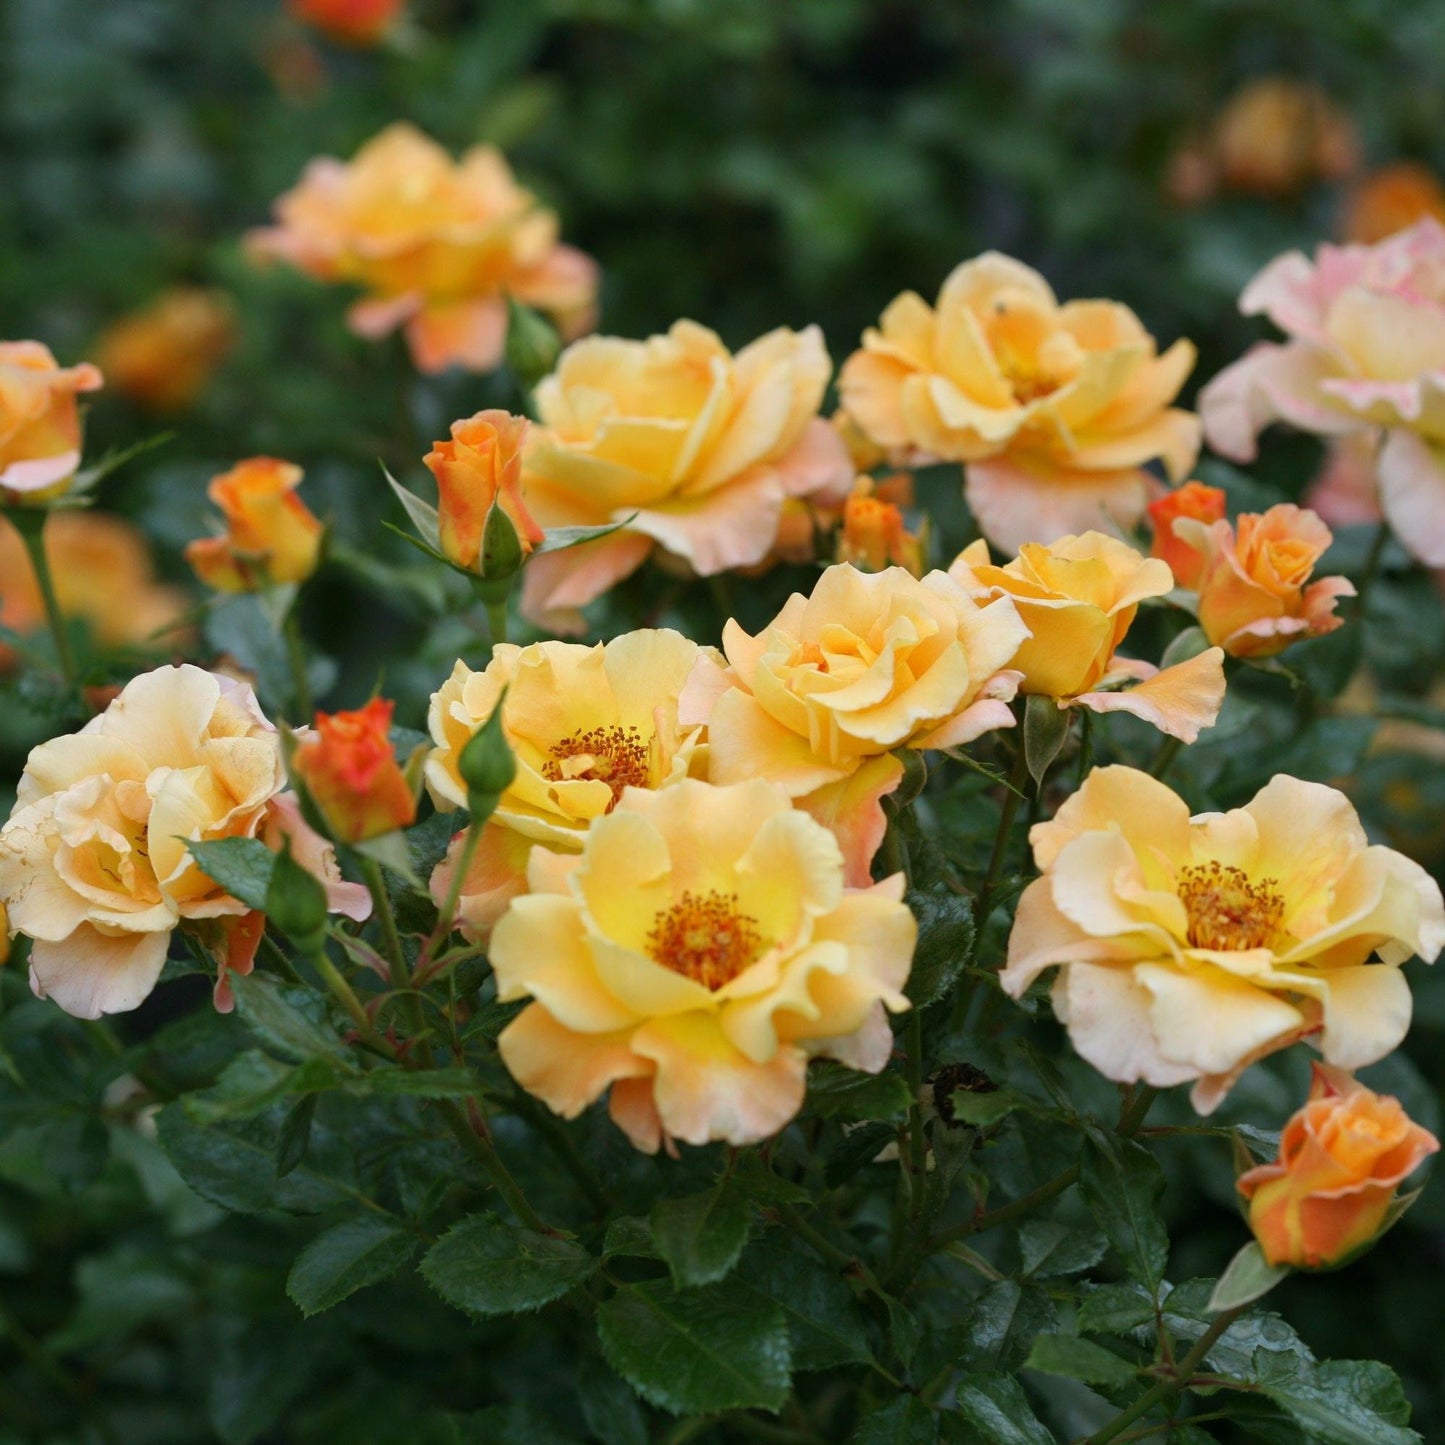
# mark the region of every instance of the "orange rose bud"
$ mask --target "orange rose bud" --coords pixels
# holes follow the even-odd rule
[[[182,410],[197,398],[235,342],[235,311],[225,294],[192,287],[178,287],[168,290],[149,306],[117,319],[102,335],[97,344],[97,361],[114,388],[139,405],[160,412]]]
[[[375,46],[394,25],[405,8],[406,0],[290,0],[290,10],[295,18],[312,26],[336,42],[359,47]]]
[[[0,342],[0,506],[47,501],[65,490],[80,463],[82,430],[77,395],[103,386],[101,371],[89,363],[61,369],[49,349],[35,341]]]
[[[1331,531],[1315,512],[1281,503],[1261,514],[1240,514],[1234,526],[1224,520],[1208,524],[1183,516],[1174,523],[1175,536],[1199,553],[1202,562],[1197,580],[1199,624],[1211,642],[1235,657],[1269,657],[1282,651],[1293,642],[1330,633],[1345,621],[1334,613],[1338,598],[1355,595],[1354,585],[1341,575],[1310,582],[1315,565],[1333,540]]]
[[[222,512],[226,527],[225,536],[194,540],[185,550],[186,559],[204,583],[226,593],[255,591],[272,584],[300,583],[312,574],[318,564],[324,527],[295,493],[304,472],[292,463],[268,457],[246,459],[212,481],[207,494]]]
[[[495,501],[514,525],[523,556],[544,539],[544,533],[525,507],[520,484],[523,446],[529,429],[528,421],[501,410],[487,410],[451,425],[451,440],[437,442],[424,460],[439,484],[440,549],[451,562],[467,570],[479,571],[487,515]]]
[[[904,517],[898,505],[878,495],[869,479],[861,476],[844,504],[842,526],[838,544],[838,561],[847,562],[864,571],[879,572],[891,565],[901,566],[917,578],[923,575],[923,560],[920,539],[906,530]]]
[[[1316,1062],[1309,1099],[1284,1127],[1277,1161],[1248,1170],[1236,1183],[1249,1204],[1249,1224],[1269,1264],[1315,1270],[1338,1264],[1374,1240],[1383,1228],[1400,1183],[1440,1146],[1433,1134],[1411,1121],[1396,1098],[1374,1094],[1344,1071]]]
[[[1445,189],[1434,173],[1424,166],[1413,162],[1400,162],[1383,167],[1366,177],[1350,196],[1345,208],[1341,229],[1347,241],[1367,245],[1381,241],[1428,217],[1445,224]]]
[[[375,697],[361,709],[331,714],[318,711],[315,730],[299,738],[291,766],[321,811],[335,840],[355,844],[409,826],[415,819],[417,807],[414,792],[396,761],[388,735],[394,703]]]
[[[1148,509],[1154,531],[1150,555],[1163,560],[1171,567],[1177,587],[1196,588],[1204,559],[1198,551],[1174,534],[1174,520],[1184,516],[1208,525],[1226,516],[1226,496],[1223,490],[1192,480],[1150,503]]]

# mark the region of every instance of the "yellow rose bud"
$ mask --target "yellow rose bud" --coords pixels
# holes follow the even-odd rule
[[[574,1117],[610,1087],[610,1114],[639,1150],[722,1141],[740,1145],[758,1142],[783,1128],[803,1104],[808,1058],[823,1054],[869,1073],[883,1068],[893,1048],[885,1013],[909,1007],[904,993],[917,933],[899,874],[866,890],[845,890],[842,854],[826,829],[791,806],[785,792],[759,781],[723,788],[685,779],[663,791],[626,790],[617,808],[591,825],[576,856],[532,850],[528,893],[513,900],[493,932],[490,953],[501,1001],[533,1000],[498,1038],[502,1059],[519,1083],[564,1117]]]
[[[36,341],[0,342],[0,505],[14,505],[45,500],[63,492],[81,460],[81,425],[76,395],[98,389],[104,384],[99,369],[87,363],[61,369],[49,349]]]
[[[467,570],[479,570],[488,513],[495,503],[513,523],[523,556],[544,539],[544,533],[529,514],[521,493],[522,450],[530,423],[503,411],[490,409],[451,426],[451,440],[438,442],[423,460],[436,479],[439,491],[439,528],[441,551],[450,561]]]
[[[1194,549],[1201,560],[1197,579],[1199,623],[1210,640],[1235,657],[1263,657],[1277,654],[1294,641],[1327,634],[1345,622],[1334,613],[1338,598],[1356,595],[1354,585],[1342,575],[1309,582],[1316,563],[1332,542],[1332,532],[1315,512],[1282,503],[1262,514],[1241,514],[1233,526],[1225,519],[1209,524],[1186,518],[1175,521],[1175,537]]]
[[[203,582],[223,592],[252,592],[268,585],[298,583],[310,576],[318,564],[323,531],[322,525],[295,493],[303,476],[302,469],[290,463],[265,456],[240,461],[232,470],[214,478],[208,489],[209,498],[220,508],[227,529],[224,536],[197,540],[186,546],[186,558]]]
[[[1269,1265],[1320,1270],[1340,1263],[1375,1239],[1385,1222],[1400,1185],[1440,1145],[1432,1133],[1410,1120],[1396,1098],[1375,1094],[1346,1072],[1316,1063],[1308,1102],[1288,1122],[1282,1134],[1277,1161],[1248,1170],[1237,1183],[1248,1204],[1250,1226]]]
[[[299,738],[291,766],[316,804],[336,841],[356,844],[413,824],[417,808],[414,792],[396,761],[388,734],[394,705],[388,700],[374,697],[361,709],[330,714],[318,712],[315,729]]]
[[[1412,998],[1400,966],[1414,954],[1431,962],[1445,946],[1445,908],[1438,885],[1419,865],[1391,849],[1371,845],[1351,802],[1332,787],[1277,775],[1244,808],[1190,816],[1185,802],[1162,783],[1130,767],[1096,767],[1050,821],[1036,824],[1029,836],[1041,876],[1022,894],[1000,983],[1016,999],[1047,969],[1058,967],[1052,1004],[1079,1054],[1112,1081],[1167,1087],[1194,1080],[1193,1106],[1210,1113],[1250,1063],[1310,1035],[1329,1064],[1352,1070],[1381,1059],[1401,1042],[1409,1025]]]
[[[1017,559],[1003,567],[989,564],[986,543],[974,543],[955,562],[949,573],[979,595],[1011,597],[1031,634],[1010,665],[1023,674],[1020,691],[1101,712],[1127,711],[1185,742],[1193,742],[1202,728],[1214,725],[1225,692],[1221,653],[1217,647],[1163,670],[1117,653],[1144,599],[1168,594],[1175,582],[1167,562],[1146,558],[1125,543],[1096,531],[1065,537],[1050,544],[1026,543]]]

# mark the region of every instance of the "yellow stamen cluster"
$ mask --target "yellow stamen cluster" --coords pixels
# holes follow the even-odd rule
[[[710,890],[703,895],[685,891],[678,902],[658,912],[647,938],[649,955],[660,964],[699,983],[710,990],[721,988],[754,962],[765,946],[754,918],[739,911],[737,895]]]
[[[1238,951],[1267,946],[1279,932],[1285,905],[1274,877],[1252,882],[1241,869],[1214,861],[1204,864],[1184,866],[1178,874],[1178,894],[1188,917],[1188,941],[1193,947],[1225,951]]]
[[[613,792],[608,812],[615,806],[627,786],[648,787],[651,781],[650,750],[636,727],[611,726],[575,733],[551,747],[552,757],[542,768],[542,775],[550,781],[594,780],[606,782]]]

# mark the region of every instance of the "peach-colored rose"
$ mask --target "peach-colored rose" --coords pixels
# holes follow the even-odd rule
[[[473,147],[458,162],[413,126],[397,122],[365,145],[349,164],[327,157],[311,161],[297,186],[276,203],[277,226],[251,233],[252,254],[282,259],[322,281],[356,284],[367,293],[348,313],[354,332],[375,339],[403,326],[413,359],[421,371],[438,372],[453,364],[477,371],[493,371],[503,359],[507,326],[506,294],[548,313],[567,336],[588,331],[594,319],[597,278],[595,262],[557,240],[557,217],[517,184],[503,156],[491,146]]]
[[[1249,1224],[1269,1265],[1309,1269],[1336,1266],[1373,1241],[1384,1227],[1401,1183],[1440,1147],[1437,1138],[1409,1118],[1397,1099],[1372,1092],[1346,1072],[1316,1063],[1308,1102],[1286,1123],[1276,1162],[1255,1167],[1239,1177],[1238,1188],[1249,1203]]]
[[[121,517],[85,510],[56,510],[46,521],[44,541],[60,607],[65,615],[83,620],[97,641],[108,648],[147,643],[188,609],[183,591],[157,582],[148,544],[142,532]],[[0,516],[0,625],[22,637],[44,626],[44,603],[21,536]],[[0,670],[4,669],[10,655],[0,643]],[[174,645],[179,633],[169,633],[160,645]]]
[[[1018,559],[1002,567],[990,564],[986,542],[972,543],[950,568],[950,574],[975,596],[1010,597],[1031,633],[1009,665],[1022,675],[1019,692],[1056,698],[1060,707],[1081,706],[1098,713],[1128,711],[1184,742],[1196,741],[1199,731],[1214,724],[1224,697],[1223,655],[1217,647],[1162,670],[1117,653],[1143,600],[1171,592],[1174,581],[1167,563],[1145,558],[1127,544],[1095,531],[1077,537],[1065,536],[1048,545],[1026,543]]]
[[[236,342],[235,308],[225,293],[193,287],[173,287],[144,308],[122,317],[106,329],[96,344],[96,357],[105,376],[116,390],[141,406],[160,412],[183,410],[195,401]]]
[[[1360,162],[1360,141],[1351,119],[1318,88],[1284,76],[1268,76],[1248,82],[1231,96],[1214,121],[1211,146],[1220,181],[1226,189],[1275,197],[1287,196],[1316,179],[1337,180],[1353,171]]]
[[[354,845],[413,824],[418,802],[396,759],[388,736],[394,704],[378,696],[359,709],[329,714],[318,711],[315,728],[299,736],[291,766],[322,814],[333,838]]]
[[[406,8],[406,0],[288,0],[290,11],[297,19],[317,29],[338,43],[360,47],[376,46],[396,24]]]
[[[439,491],[439,534],[442,553],[455,564],[469,570],[476,569],[480,557],[487,515],[495,501],[514,525],[523,555],[544,539],[544,533],[530,515],[521,492],[522,449],[530,427],[527,420],[500,410],[487,410],[451,425],[451,440],[437,442],[423,460],[436,479]]]
[[[836,559],[868,571],[880,571],[891,565],[898,566],[920,578],[925,570],[924,542],[921,536],[908,530],[901,508],[881,494],[870,477],[860,476],[844,503]]]
[[[1445,224],[1445,188],[1434,173],[1422,165],[1412,162],[1396,162],[1366,176],[1348,198],[1340,228],[1346,241],[1366,245],[1374,244],[1407,229],[1426,217]]]
[[[527,855],[534,844],[559,852],[577,853],[594,821],[615,809],[625,787],[659,790],[705,770],[704,728],[678,721],[678,698],[703,648],[669,629],[641,629],[591,647],[551,640],[527,646],[499,645],[485,671],[474,672],[461,661],[432,699],[428,722],[435,745],[424,772],[433,801],[444,810],[465,806],[467,791],[459,772],[460,751],[491,715],[505,688],[503,732],[517,762],[516,776],[484,829],[459,897],[460,922],[471,937],[484,938],[510,898],[525,889]],[[446,897],[461,850],[461,834],[432,878],[432,891],[440,903]]]
[[[1341,575],[1310,581],[1315,565],[1332,541],[1332,532],[1314,512],[1280,503],[1261,514],[1240,514],[1234,524],[1222,519],[1209,524],[1186,516],[1174,522],[1175,538],[1200,558],[1196,581],[1199,623],[1210,641],[1236,657],[1266,657],[1278,653],[1293,642],[1329,633],[1344,623],[1334,612],[1338,598],[1356,595],[1354,585]]]
[[[207,494],[221,511],[226,527],[224,536],[194,540],[185,550],[186,559],[204,583],[225,593],[255,591],[268,585],[300,583],[312,574],[319,562],[324,527],[295,493],[304,475],[300,466],[267,456],[246,459],[212,480]]]
[[[690,321],[678,321],[667,334],[640,341],[594,336],[569,347],[535,392],[540,421],[524,457],[524,485],[533,514],[543,526],[625,524],[609,537],[539,557],[526,568],[522,598],[525,615],[557,632],[581,630],[580,609],[638,567],[657,546],[702,577],[757,564],[773,550],[787,498],[831,492],[843,497],[855,473],[836,431],[817,415],[831,367],[818,328],[773,331],[732,355],[713,332]]]
[[[1379,1060],[1398,1046],[1408,1029],[1413,1003],[1400,966],[1415,954],[1430,963],[1445,945],[1445,908],[1438,885],[1418,864],[1386,847],[1372,846],[1349,799],[1330,787],[1278,774],[1243,808],[1190,816],[1185,802],[1164,784],[1130,767],[1096,767],[1051,820],[1035,825],[1029,836],[1042,876],[1024,890],[999,982],[1012,997],[1021,997],[1041,973],[1057,966],[1052,1005],[1080,1055],[1111,1080],[1167,1087],[1194,1080],[1193,1103],[1202,1114],[1212,1111],[1251,1062],[1313,1034],[1327,1062],[1351,1070]]]
[[[76,398],[79,393],[96,390],[104,384],[99,369],[87,363],[61,369],[49,349],[35,341],[0,342],[0,505],[39,501],[60,493],[78,468],[81,457],[81,423]]]
[[[910,291],[898,296],[843,367],[839,383],[844,407],[864,433],[901,460],[966,462],[966,498],[984,533],[1005,551],[1096,526],[1110,518],[1131,526],[1143,512],[1151,484],[1144,464],[1161,459],[1173,481],[1185,476],[1197,455],[1199,427],[1194,415],[1170,406],[1194,363],[1194,347],[1182,339],[1160,357],[1153,339],[1127,307],[1108,301],[1057,302],[1047,282],[1031,268],[995,252],[959,265],[945,282],[934,308]]]
[[[519,1083],[564,1117],[574,1117],[610,1087],[610,1114],[637,1148],[651,1152],[683,1142],[753,1144],[782,1129],[803,1104],[808,1058],[824,1054],[871,1074],[885,1066],[893,1046],[884,1010],[903,1011],[917,925],[902,900],[902,874],[866,889],[846,890],[837,842],[816,821],[791,807],[785,792],[758,780],[725,788],[687,779],[661,792],[627,788],[617,808],[591,825],[576,856],[534,849],[529,867],[530,892],[514,900],[494,931],[490,951],[500,1000],[533,1000],[498,1038],[502,1059]]]
[[[1377,467],[1383,511],[1404,548],[1429,566],[1445,566],[1445,226],[1427,219],[1375,246],[1320,246],[1313,263],[1298,251],[1279,256],[1248,285],[1239,302],[1244,314],[1265,314],[1291,338],[1284,344],[1261,342],[1212,380],[1201,393],[1199,403],[1208,444],[1229,458],[1246,463],[1255,457],[1257,434],[1275,419],[1328,438],[1368,432],[1382,435]]]
[[[826,569],[808,598],[795,593],[764,631],[751,637],[732,619],[723,630],[726,671],[709,658],[700,659],[681,698],[681,719],[708,725],[710,779],[726,785],[758,776],[783,787],[801,806],[834,831],[842,845],[851,887],[864,885],[886,826],[880,799],[898,786],[903,770],[894,750],[959,748],[987,731],[1014,725],[1009,706],[1021,677],[1010,665],[1028,633],[1011,598],[1001,597],[982,606],[948,575],[936,570],[919,580],[897,566],[871,575],[843,563]]]
[[[1190,481],[1150,503],[1148,510],[1153,533],[1150,555],[1166,562],[1174,576],[1175,585],[1187,589],[1196,588],[1202,561],[1199,553],[1174,535],[1174,521],[1183,516],[1208,524],[1223,519],[1226,514],[1226,495],[1222,489],[1205,485],[1197,481]]]

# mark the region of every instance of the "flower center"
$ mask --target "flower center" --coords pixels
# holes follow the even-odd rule
[[[703,895],[685,891],[678,902],[658,912],[647,938],[648,952],[656,962],[715,991],[734,979],[763,952],[765,945],[755,918],[739,912],[737,896],[710,890]]]
[[[595,780],[607,783],[613,793],[608,812],[615,806],[627,786],[647,787],[651,784],[650,750],[636,727],[611,726],[575,733],[551,747],[552,758],[542,767],[542,776],[550,781]]]
[[[1188,941],[1191,946],[1219,951],[1239,951],[1265,946],[1278,934],[1286,904],[1273,877],[1252,882],[1241,869],[1215,862],[1181,868],[1177,891],[1188,917]]]

